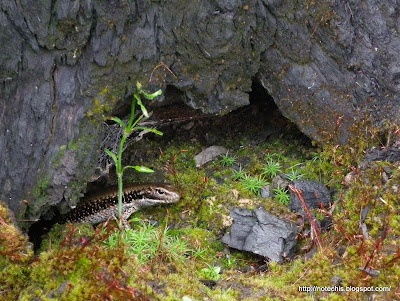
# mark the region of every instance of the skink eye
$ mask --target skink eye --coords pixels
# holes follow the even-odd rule
[[[157,188],[157,193],[162,195],[166,192],[165,191],[158,189]]]

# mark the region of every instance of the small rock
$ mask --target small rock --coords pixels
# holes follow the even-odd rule
[[[272,191],[274,189],[281,188],[286,189],[289,184],[289,181],[288,181],[282,177],[278,175],[273,178],[271,182],[271,187]]]
[[[210,288],[214,288],[217,284],[217,282],[213,280],[206,280],[204,279],[199,281],[201,282],[206,286]]]
[[[373,207],[370,205],[369,205],[365,207],[361,210],[360,219],[360,225],[361,233],[364,235],[365,239],[369,239],[368,229],[366,224],[365,223],[366,219],[367,221],[368,214],[371,210]]]
[[[365,223],[360,223],[360,227],[363,235],[364,237],[364,238],[368,240],[370,238],[368,233],[368,229]]]
[[[258,255],[265,256],[276,262],[282,262],[285,258],[289,258],[293,256],[297,240],[297,232],[296,225],[292,223],[272,215],[262,208],[252,210],[236,208],[231,211],[231,215],[234,221],[230,231],[223,236],[222,242],[233,248],[240,250],[248,251]]]
[[[224,147],[220,146],[210,146],[195,156],[194,159],[196,163],[196,167],[200,167],[209,162],[213,160],[222,154],[226,154],[228,151],[228,149]]]
[[[257,272],[262,273],[264,273],[269,271],[269,266],[268,264],[265,264],[261,265],[259,268],[258,266]]]
[[[391,175],[393,171],[392,171],[391,167],[384,165],[382,167],[385,172],[389,175]]]
[[[247,266],[246,266],[239,271],[244,274],[252,272],[256,271],[255,270],[254,266],[251,265]]]
[[[213,176],[213,180],[214,178],[215,180],[216,181],[218,185],[223,185],[225,181],[225,179],[221,177],[217,176]]]
[[[307,261],[313,258],[313,257],[317,252],[317,248],[315,244],[304,256],[304,261]]]
[[[309,209],[317,209],[323,206],[326,210],[331,204],[331,196],[327,188],[321,183],[316,181],[304,180],[296,180],[292,182],[296,188],[302,191],[302,195]],[[308,220],[308,217],[305,213],[301,201],[293,191],[289,190],[290,192],[290,210],[298,213],[303,216],[303,218]],[[321,222],[316,219],[312,212],[310,212],[315,222],[317,222],[322,230],[326,230],[330,228],[332,224],[331,217],[325,216]]]
[[[156,220],[149,219],[148,221],[149,225],[153,226],[154,227],[158,227],[160,224],[160,222]]]
[[[383,183],[387,183],[389,180],[389,178],[387,174],[385,173],[387,172],[382,172],[382,177]]]
[[[325,216],[320,223],[321,230],[328,230],[332,227],[333,223],[332,219],[330,218],[331,217]]]
[[[360,222],[363,223],[365,222],[369,213],[373,208],[373,206],[372,205],[368,205],[364,207],[361,211],[360,218]]]
[[[350,186],[350,184],[354,181],[356,174],[356,172],[352,171],[350,172],[345,176],[343,180],[343,184],[346,186]]]
[[[272,196],[270,190],[270,186],[268,185],[264,186],[261,189],[261,197],[263,198],[267,198]]]
[[[338,256],[343,257],[344,257],[345,253],[346,255],[347,247],[343,245],[341,246],[339,246],[337,250]]]

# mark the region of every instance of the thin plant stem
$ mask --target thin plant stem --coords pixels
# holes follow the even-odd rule
[[[145,130],[150,131],[159,135],[162,135],[162,133],[154,129],[143,127],[135,127],[146,115],[147,118],[147,111],[143,104],[142,104],[140,95],[142,94],[145,98],[151,100],[160,95],[161,95],[161,89],[152,94],[148,94],[141,89],[140,83],[137,83],[137,91],[133,95],[131,106],[131,110],[128,123],[125,123],[120,119],[116,117],[110,118],[121,126],[123,130],[122,135],[117,153],[114,153],[107,149],[105,151],[114,161],[116,169],[117,180],[118,184],[118,223],[120,228],[122,228],[122,220],[123,198],[123,173],[126,168],[132,168],[140,172],[152,172],[154,171],[143,166],[130,166],[122,167],[122,155],[124,150],[124,146],[127,139],[133,131],[138,130]],[[137,105],[141,105],[140,106],[142,113],[139,117],[135,119]]]

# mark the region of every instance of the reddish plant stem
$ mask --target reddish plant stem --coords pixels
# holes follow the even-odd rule
[[[383,243],[387,236],[390,232],[390,230],[387,226],[383,231],[381,237],[378,238],[375,244],[375,247],[368,259],[363,269],[366,270],[370,265],[374,258],[381,250],[383,246]]]
[[[354,238],[352,237],[351,233],[348,233],[348,232],[343,225],[342,221],[335,219],[331,212],[327,211],[326,209],[322,207],[320,210],[321,212],[330,218],[331,218],[334,224],[335,230],[339,232],[350,242],[354,242]]]
[[[301,190],[297,188],[293,185],[288,185],[289,189],[294,192],[300,201],[304,211],[305,211],[311,227],[312,238],[316,243],[319,248],[322,248],[321,231],[319,226],[316,222],[309,209],[304,198]]]

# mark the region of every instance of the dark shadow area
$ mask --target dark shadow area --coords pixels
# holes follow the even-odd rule
[[[40,220],[29,227],[28,234],[30,242],[33,244],[35,253],[38,249],[39,249],[44,235],[46,235],[54,225],[54,219],[60,214],[56,214],[53,219],[48,219],[47,220],[48,216],[41,216]],[[59,211],[55,208],[51,208],[50,211]]]
[[[184,93],[173,87],[168,87],[165,94],[166,102],[160,103],[153,105],[149,105],[149,110],[153,111],[152,118],[146,121],[146,126],[153,126],[163,131],[164,136],[147,135],[144,140],[151,141],[173,141],[177,138],[180,142],[189,141],[196,141],[206,145],[210,145],[223,142],[227,139],[250,138],[259,143],[265,141],[270,137],[276,137],[282,135],[289,135],[301,140],[306,144],[311,145],[310,139],[298,130],[297,126],[290,121],[281,114],[273,99],[257,80],[253,80],[252,89],[249,93],[249,105],[237,109],[225,115],[208,115],[203,113],[199,110],[194,110],[184,103]]]

